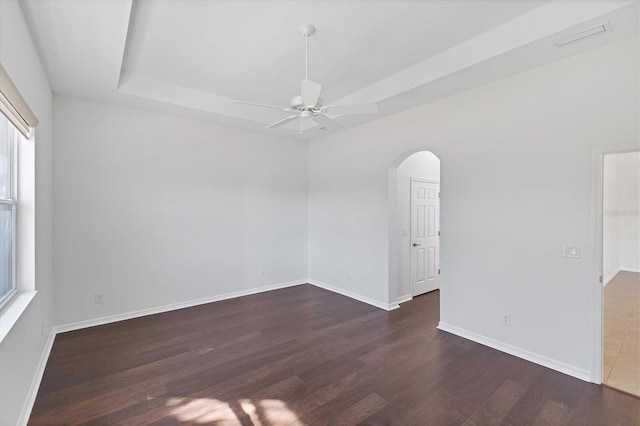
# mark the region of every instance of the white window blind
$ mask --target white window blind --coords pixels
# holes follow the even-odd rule
[[[6,116],[12,123],[25,137],[29,138],[31,134],[32,129],[37,126],[38,120],[21,95],[4,68],[0,63],[0,112]]]

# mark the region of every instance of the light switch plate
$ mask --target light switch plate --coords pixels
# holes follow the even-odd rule
[[[580,246],[576,245],[569,244],[567,245],[563,245],[562,248],[562,257],[569,258],[580,258]]]

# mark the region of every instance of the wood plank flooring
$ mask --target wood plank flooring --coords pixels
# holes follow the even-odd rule
[[[56,338],[30,420],[30,425],[185,424],[247,425],[543,425],[638,425],[640,421],[640,400],[607,388],[590,384],[435,329],[439,316],[439,292],[433,292],[404,303],[401,308],[390,313],[307,284],[284,289],[62,334]]]
[[[635,395],[640,397],[640,273],[621,271],[604,287],[604,350],[603,381],[607,385]]]

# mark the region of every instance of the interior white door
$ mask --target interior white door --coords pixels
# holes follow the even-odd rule
[[[411,277],[413,297],[439,288],[439,184],[413,178],[411,182]]]

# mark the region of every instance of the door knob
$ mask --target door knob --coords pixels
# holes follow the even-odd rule
[[[417,243],[413,243],[413,245],[414,247],[419,246],[421,246],[421,244]]]

